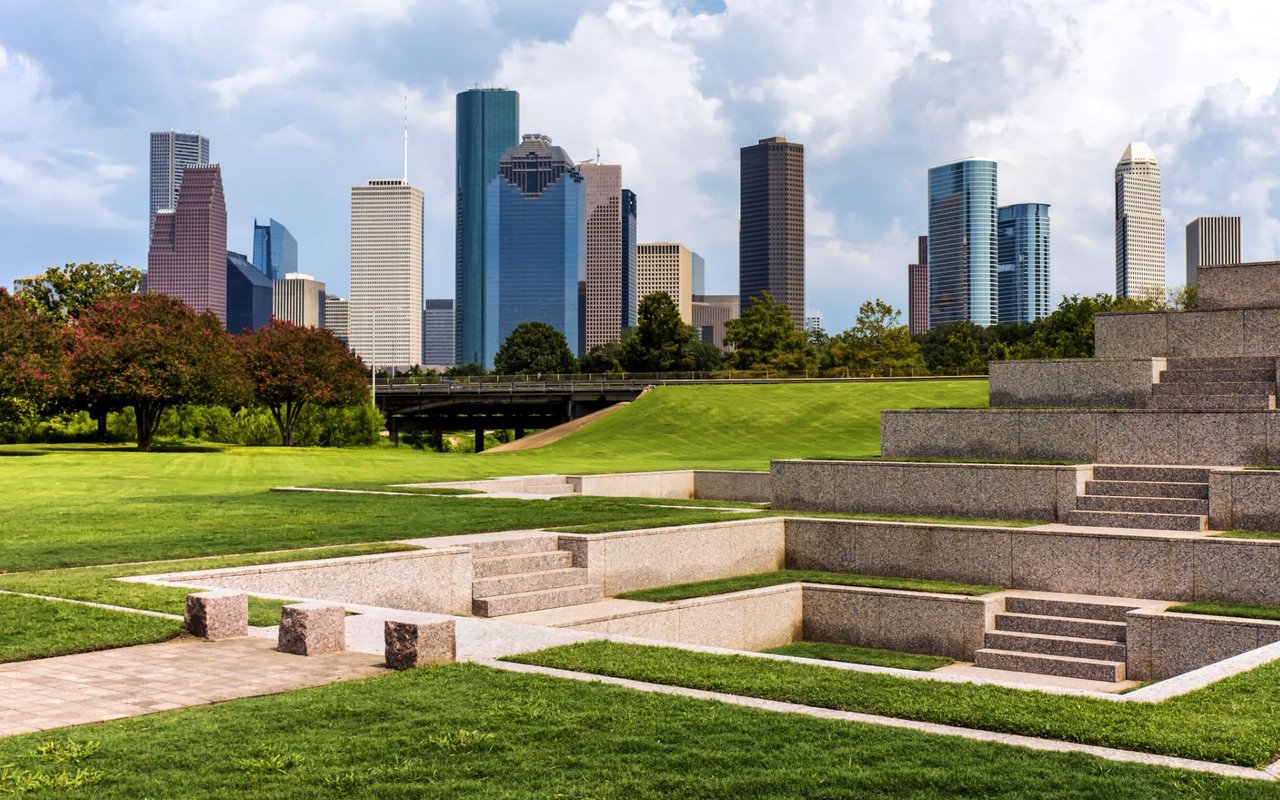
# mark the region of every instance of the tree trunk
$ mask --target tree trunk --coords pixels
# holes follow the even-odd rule
[[[94,418],[97,424],[97,428],[95,436],[95,441],[101,443],[105,442],[107,438],[107,425],[108,411],[104,409],[95,409],[93,413]]]
[[[148,406],[143,404],[139,404],[134,407],[137,436],[137,449],[142,452],[149,452],[151,448],[151,429],[149,416],[151,411]]]

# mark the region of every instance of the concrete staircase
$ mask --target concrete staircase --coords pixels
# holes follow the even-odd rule
[[[995,614],[994,629],[985,633],[984,648],[975,651],[975,666],[986,668],[1107,682],[1125,681],[1126,643],[1125,614],[1136,606],[1112,603],[1021,597],[1006,598],[1005,612]]]
[[[1153,386],[1148,408],[1164,410],[1203,410],[1210,411],[1275,410],[1277,389],[1276,359],[1266,357],[1176,358],[1167,359],[1167,368]]]
[[[483,617],[495,617],[601,601],[603,597],[602,586],[586,581],[587,569],[572,567],[573,556],[569,551],[558,550],[558,536],[548,535],[496,540],[471,545],[474,572],[472,614]]]
[[[1076,510],[1068,512],[1067,521],[1069,525],[1187,531],[1202,531],[1207,529],[1208,513],[1209,472],[1208,468],[1161,466],[1096,466],[1094,470],[1094,479],[1086,482],[1085,494],[1076,497]]]

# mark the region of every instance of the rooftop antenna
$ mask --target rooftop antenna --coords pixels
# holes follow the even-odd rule
[[[403,178],[405,184],[408,185],[408,142],[407,119],[407,93],[404,99],[404,117],[403,140],[404,157]]]

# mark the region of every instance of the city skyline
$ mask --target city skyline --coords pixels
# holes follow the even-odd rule
[[[225,171],[231,251],[251,253],[252,220],[271,216],[286,221],[308,254],[305,268],[343,295],[347,280],[346,189],[370,176],[401,174],[401,119],[408,95],[412,180],[425,191],[427,294],[447,297],[454,283],[454,95],[474,84],[518,88],[528,115],[521,129],[551,131],[570,153],[623,165],[629,187],[645,200],[644,238],[684,241],[708,258],[707,292],[737,290],[737,149],[776,132],[807,145],[807,282],[832,331],[851,325],[859,301],[878,296],[905,310],[907,287],[900,274],[925,223],[917,177],[927,166],[975,152],[988,154],[1004,167],[1003,200],[1053,203],[1057,270],[1053,295],[1114,290],[1113,167],[1127,141],[1148,141],[1162,166],[1170,283],[1183,260],[1185,223],[1206,213],[1246,217],[1244,248],[1260,259],[1280,253],[1280,223],[1271,207],[1269,183],[1280,161],[1274,141],[1277,75],[1264,34],[1280,23],[1280,11],[1259,5],[1189,4],[1042,4],[1034,16],[1009,3],[967,11],[955,5],[868,7],[855,16],[837,7],[728,3],[571,3],[538,6],[537,15],[462,3],[432,8],[393,4],[365,13],[293,6],[288,38],[263,21],[283,7],[210,6],[197,29],[176,24],[183,11],[122,3],[50,22],[55,7],[0,9],[0,116],[16,121],[0,132],[6,162],[0,169],[0,234],[11,247],[0,283],[70,260],[145,264],[147,223],[139,202],[148,171],[140,133],[171,128],[207,135]],[[1160,32],[1137,42],[1118,34],[1138,27]],[[985,74],[1005,88],[993,94],[971,76]],[[69,57],[64,41],[90,42]],[[776,37],[780,20],[796,35]],[[415,52],[412,65],[394,53]]]

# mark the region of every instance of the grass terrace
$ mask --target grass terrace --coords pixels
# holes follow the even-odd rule
[[[1001,587],[922,579],[876,576],[809,570],[781,570],[773,572],[760,573],[638,590],[616,595],[621,599],[654,602],[666,602],[721,594],[797,582],[884,589],[976,596],[1000,591]]]

